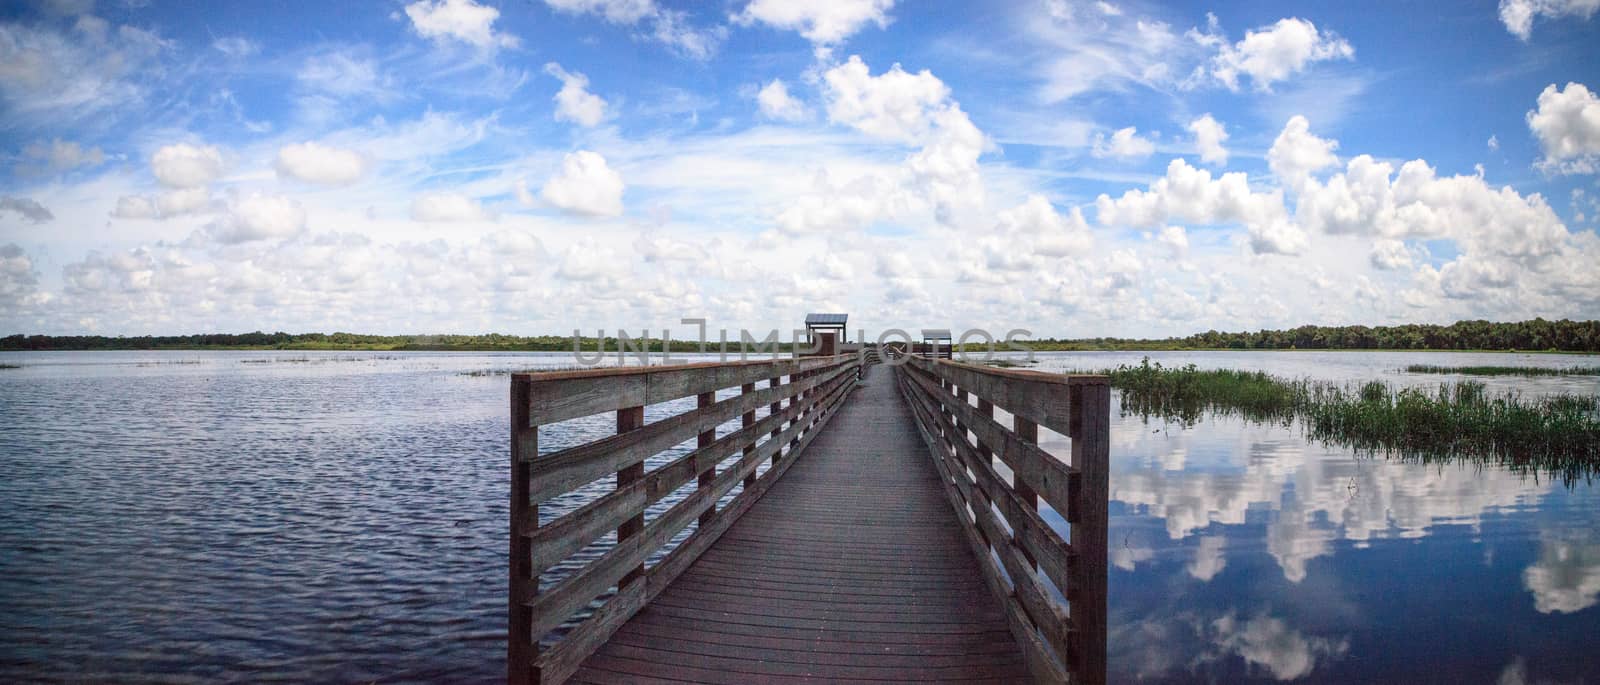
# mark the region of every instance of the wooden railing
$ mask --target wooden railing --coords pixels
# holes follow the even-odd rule
[[[856,355],[760,361],[516,374],[511,381],[511,473],[508,680],[513,683],[561,683],[623,624],[678,576],[780,477],[855,386],[862,364]],[[615,412],[616,435],[540,455],[539,427],[583,417]],[[539,504],[615,475],[615,488],[559,516],[540,523]],[[540,590],[540,576],[616,530],[616,544],[549,587]],[[696,408],[645,424],[645,406],[695,396]],[[693,492],[646,523],[645,509],[691,481],[697,481]],[[693,450],[647,472],[645,460],[691,439],[697,444]],[[541,648],[541,640],[592,608],[551,646]],[[696,529],[653,564],[651,559],[692,523]],[[741,426],[718,438],[716,428],[736,418]],[[740,484],[743,490],[719,510],[716,503]],[[737,387],[737,394],[718,401],[717,391]],[[719,473],[718,464],[735,455],[739,459]],[[771,466],[758,476],[758,464],[770,458]],[[761,406],[771,412],[757,421]]]
[[[1105,682],[1109,415],[1109,386],[1104,376],[1072,376],[998,369],[912,355],[896,369],[900,390],[909,402],[989,587],[1001,603],[1031,673],[1039,682]],[[1071,439],[1070,465],[1039,447],[1040,425]],[[1070,545],[1038,514],[1039,499],[1060,513],[1069,525]],[[1013,416],[1010,429],[993,418],[996,407]]]

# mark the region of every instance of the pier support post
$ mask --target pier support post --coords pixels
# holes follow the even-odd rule
[[[1078,519],[1070,526],[1070,543],[1076,554],[1072,592],[1069,603],[1073,623],[1081,631],[1075,643],[1077,672],[1085,675],[1090,682],[1104,683],[1106,674],[1108,481],[1109,469],[1109,384],[1072,385],[1070,428],[1072,465],[1080,474],[1080,488],[1074,499],[1079,503]]]
[[[507,680],[514,685],[522,685],[532,681],[534,660],[538,657],[537,637],[531,634],[533,613],[525,600],[538,593],[538,577],[532,573],[531,542],[525,534],[528,525],[538,526],[538,506],[530,503],[530,482],[532,461],[538,454],[537,428],[531,425],[530,408],[530,386],[526,379],[513,378],[510,391],[510,453],[511,471],[509,521],[510,527]]]
[[[623,434],[643,427],[643,406],[636,406],[617,410],[617,433]],[[642,533],[644,529],[644,516],[642,510],[639,514],[623,522],[617,529],[617,540],[619,544],[626,540]],[[622,469],[617,472],[617,489],[622,489],[631,485],[644,477],[644,466],[642,462]],[[642,563],[634,569],[628,572],[618,583],[619,589],[641,579],[644,574],[644,567]]]
[[[702,490],[709,489],[713,484],[716,473],[716,463],[711,463],[698,474],[697,487]],[[715,426],[698,434],[696,444],[697,448],[704,448],[710,446],[715,440]],[[697,394],[697,408],[705,409],[716,403],[715,391]],[[708,525],[718,512],[714,501],[706,510],[699,515],[698,522],[700,526]]]
[[[752,409],[741,415],[741,428],[748,428],[754,425],[756,421],[755,410]],[[745,488],[751,487],[756,481],[757,474],[753,469],[744,479],[743,484]],[[755,383],[746,383],[741,386],[741,394],[746,395],[753,393],[756,387]],[[756,449],[753,438],[750,444],[743,449],[742,455],[748,456]]]
[[[782,455],[782,449],[779,447],[774,449],[770,461],[769,468],[775,467],[778,463]],[[779,414],[782,410],[782,400],[776,400],[769,406],[769,415],[774,415]],[[774,427],[770,435],[770,440],[777,440],[781,433],[784,427],[783,422],[779,421]],[[781,384],[781,377],[769,378],[769,388],[778,388]]]
[[[1018,438],[1029,443],[1038,444],[1038,425],[1034,422],[1019,416],[1013,416],[1013,429]],[[1037,493],[1025,481],[1013,474],[1013,489],[1022,504],[1037,511],[1038,501]],[[1025,557],[1037,570],[1037,560],[1025,549],[1020,549]],[[1066,512],[1058,512],[1065,517]]]

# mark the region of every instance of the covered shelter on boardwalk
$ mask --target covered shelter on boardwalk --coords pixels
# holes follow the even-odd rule
[[[815,355],[830,356],[838,353],[838,346],[846,341],[846,329],[847,313],[808,313],[805,320],[808,341],[816,350]]]
[[[953,358],[952,337],[950,329],[925,329],[921,330],[923,340],[922,351],[931,357],[948,359]]]

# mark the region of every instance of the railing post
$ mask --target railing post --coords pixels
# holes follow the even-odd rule
[[[1079,504],[1079,517],[1070,527],[1070,543],[1076,554],[1069,605],[1073,622],[1081,632],[1075,643],[1078,652],[1075,666],[1083,681],[1089,683],[1105,683],[1106,672],[1108,475],[1109,469],[1109,387],[1106,383],[1071,385],[1071,413],[1070,421],[1072,465],[1080,473],[1079,490],[1071,495]]]
[[[977,410],[979,415],[992,419],[994,415],[994,408],[992,402],[981,397],[978,399]],[[981,441],[979,441],[977,447],[978,453],[989,463],[993,464],[993,451],[989,446]]]
[[[527,522],[537,526],[537,505],[529,502],[531,462],[538,452],[538,429],[530,424],[530,384],[526,379],[514,377],[510,389],[510,464],[511,470],[509,520],[510,533],[507,680],[514,685],[523,685],[532,682],[534,661],[539,653],[535,635],[531,635],[532,610],[524,601],[538,592],[538,578],[532,574],[531,543],[525,535]]]
[[[755,411],[753,408],[741,415],[741,428],[749,428],[756,423]],[[742,449],[742,456],[748,457],[756,449],[755,444],[758,436],[749,436],[749,443]],[[754,485],[756,478],[756,473],[753,469],[743,480],[744,487],[748,488]],[[754,382],[741,385],[741,394],[747,396],[755,391],[756,386]]]
[[[960,418],[952,415],[953,422],[956,428],[958,436],[963,440],[967,440],[967,426]],[[968,391],[964,388],[957,388],[955,394],[957,401],[962,404],[968,404]]]
[[[643,406],[636,406],[617,410],[617,430],[619,434],[636,430],[643,426]],[[622,523],[617,530],[617,542],[620,546],[627,540],[642,533],[644,528],[644,517],[642,509],[640,513]],[[624,468],[617,472],[617,489],[623,489],[644,477],[645,463],[641,462]],[[628,572],[618,583],[619,589],[628,585],[642,578],[644,573],[644,564],[640,563],[635,569]]]
[[[953,444],[951,440],[951,436],[945,435],[944,424],[941,422],[938,426],[936,431],[946,449],[953,451]],[[948,393],[951,386],[948,380],[940,377],[939,384],[941,391]],[[940,415],[947,418],[950,414],[941,405],[938,409]]]
[[[810,391],[799,391],[792,397],[790,407],[793,408],[806,400]],[[791,455],[797,446],[801,436],[799,431],[790,439],[787,449]],[[790,383],[797,383],[807,378],[808,372],[795,372],[790,375]],[[804,418],[805,411],[803,407],[793,418],[790,422],[790,426],[800,425]]]
[[[1036,423],[1020,416],[1013,416],[1013,429],[1018,438],[1026,442],[1038,444],[1038,427]],[[1021,478],[1013,473],[1013,490],[1023,505],[1031,509],[1037,510],[1037,493]],[[1023,555],[1036,570],[1037,561],[1026,549],[1022,548]],[[1065,516],[1065,511],[1060,513]]]
[[[715,479],[717,463],[713,462],[698,474],[697,487],[702,490],[709,489]],[[697,434],[696,448],[702,448],[710,446],[715,440],[715,426]],[[697,408],[705,409],[716,403],[716,392],[711,392],[697,394]],[[704,526],[710,523],[716,513],[716,503],[712,502],[706,511],[702,512],[698,518],[699,525]]]
[[[773,430],[771,431],[770,439],[775,440],[779,437],[784,427],[784,421],[775,421]],[[782,400],[775,398],[769,408],[769,415],[776,415],[782,412]],[[769,468],[775,467],[778,463],[782,454],[782,450],[781,446],[776,446],[771,457]],[[769,388],[775,389],[780,387],[781,383],[781,377],[774,377],[769,380]]]

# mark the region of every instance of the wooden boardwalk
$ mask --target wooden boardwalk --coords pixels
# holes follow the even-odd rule
[[[1018,682],[1030,679],[1002,609],[987,588],[909,409],[887,367],[876,366],[786,474],[687,569],[588,658],[572,679],[576,682],[686,682],[731,683],[813,681]]]
[[[1109,394],[1106,378],[997,368],[895,352],[883,367],[873,353],[513,374],[511,381],[510,520],[507,679],[515,685],[558,685],[564,682],[978,682],[1103,683],[1105,671]],[[614,413],[616,433],[544,451],[538,445],[545,428],[576,419],[603,420]],[[585,503],[542,517],[541,504],[576,490]],[[1043,430],[1070,440],[1070,453],[1053,454],[1039,445]],[[645,422],[645,408],[685,399],[674,413]],[[694,449],[652,462],[651,457],[692,442]],[[1051,511],[1068,525],[1063,532],[1044,517]],[[667,495],[692,488],[689,494],[665,504]],[[565,561],[561,576],[544,576]]]

